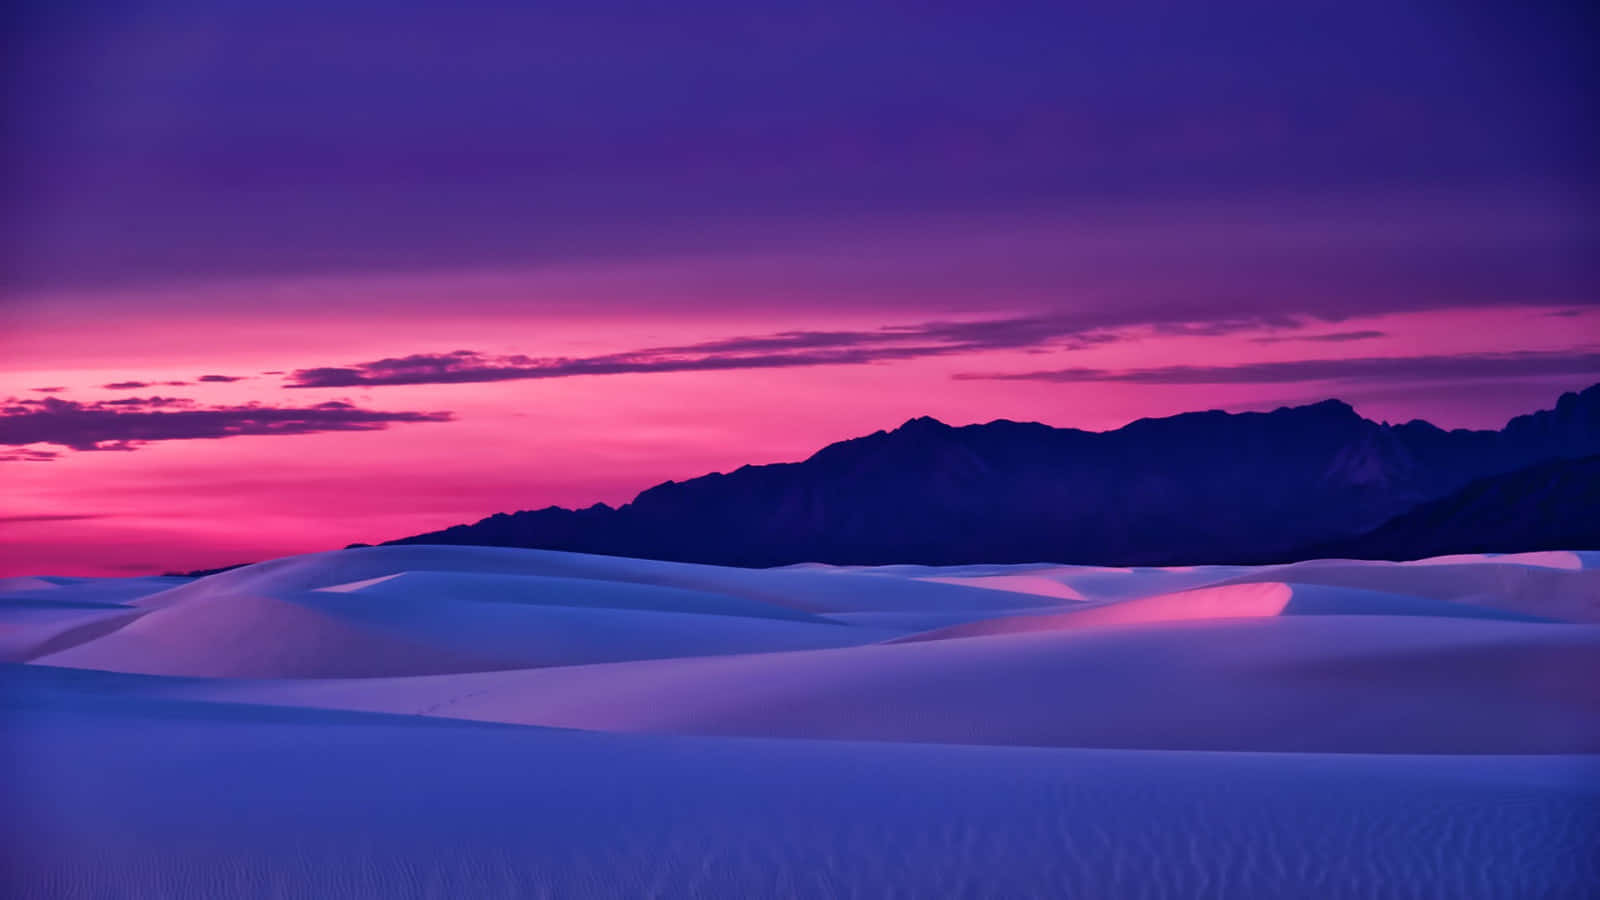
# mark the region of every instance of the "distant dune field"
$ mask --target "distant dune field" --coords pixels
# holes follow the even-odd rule
[[[729,568],[543,551],[418,545],[357,549],[276,560],[200,578],[19,578],[0,581],[6,884],[17,896],[1086,897],[1582,897],[1600,883],[1600,553],[1487,554],[1398,563],[1321,560],[1281,566],[1118,569],[1063,565]]]

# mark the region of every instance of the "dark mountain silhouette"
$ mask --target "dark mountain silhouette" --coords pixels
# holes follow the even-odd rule
[[[1098,433],[1003,420],[958,428],[920,417],[895,429],[829,445],[803,462],[755,466],[652,487],[621,507],[551,508],[492,516],[480,522],[390,542],[517,546],[733,565],[766,566],[812,561],[843,564],[1068,562],[1118,565],[1269,561],[1310,545],[1362,534],[1421,503],[1442,498],[1473,480],[1546,461],[1600,454],[1600,385],[1562,396],[1555,408],[1515,418],[1499,431],[1444,430],[1420,420],[1398,425],[1371,422],[1337,400],[1261,413],[1200,412],[1137,421],[1117,430]]]
[[[1510,473],[1478,479],[1444,498],[1425,503],[1356,538],[1307,548],[1302,557],[1406,560],[1460,553],[1519,552],[1554,549],[1600,550],[1600,455],[1580,459],[1550,461]]]

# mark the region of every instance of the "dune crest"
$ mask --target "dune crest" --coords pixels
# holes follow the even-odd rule
[[[896,639],[900,642],[909,642],[1122,625],[1134,625],[1209,619],[1248,618],[1280,615],[1287,606],[1294,592],[1286,583],[1264,582],[1203,588],[1145,597],[1052,614],[998,618],[949,627]]]
[[[1013,575],[938,576],[924,576],[917,580],[933,583],[953,584],[1074,601],[1084,601],[1086,597],[1070,585],[1039,574],[1017,574]]]

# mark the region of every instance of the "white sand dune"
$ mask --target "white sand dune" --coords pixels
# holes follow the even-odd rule
[[[194,597],[246,592],[271,593],[325,588],[406,572],[462,572],[557,577],[667,587],[740,598],[812,613],[871,611],[981,610],[1032,605],[1052,605],[1046,598],[1033,599],[961,585],[924,584],[901,578],[888,579],[832,567],[756,570],[546,551],[499,548],[419,545],[363,548],[286,558],[220,573],[141,599],[140,604],[159,607]]]
[[[26,661],[83,643],[116,630],[139,616],[140,611],[115,607],[52,606],[43,604],[0,604],[0,662],[17,662]]]
[[[192,583],[191,579],[180,577],[150,576],[123,578],[15,578],[0,579],[0,604],[36,601],[61,605],[124,604],[179,586]]]
[[[59,588],[66,579],[54,579],[42,577],[26,576],[14,576],[10,577],[0,577],[0,596],[18,592],[27,592]]]
[[[835,571],[867,574],[892,575],[897,577],[1034,594],[1064,600],[1102,601],[1170,593],[1218,583],[1236,575],[1254,571],[1242,566],[1199,566],[1160,568],[1133,568],[1034,564],[1014,566],[983,565],[946,567],[909,566],[842,567]]]
[[[1595,567],[1599,555],[1591,552],[1557,551],[1537,551],[1508,554],[1456,554],[1406,562],[1405,565],[1446,565],[1479,563],[1524,565],[1569,570],[1579,570]]]
[[[991,619],[1041,615],[1053,615],[1072,608],[1076,604],[1062,607],[1052,606],[1016,609],[917,612],[913,611],[877,611],[830,613],[828,619],[848,624],[886,629],[900,636],[907,636],[922,632]]]
[[[918,580],[931,583],[953,584],[1041,596],[1070,601],[1081,601],[1086,599],[1083,594],[1066,582],[1037,574],[960,575],[933,576],[922,576]]]
[[[644,583],[535,575],[490,574],[471,572],[408,571],[319,589],[382,598],[396,602],[424,602],[432,604],[463,600],[470,601],[694,613],[796,621],[825,622],[823,618],[793,609],[737,596]]]
[[[1095,605],[1048,614],[987,619],[900,638],[904,642],[1100,627],[1115,625],[1150,624],[1201,619],[1250,618],[1280,615],[1286,610],[1293,592],[1288,584],[1262,582],[1190,590]]]
[[[115,579],[83,578],[0,578],[0,661],[24,661],[81,643],[110,632],[138,617],[141,611],[129,604],[141,597],[170,588],[188,579],[151,577]]]
[[[1160,749],[1382,753],[1600,753],[1600,628],[1476,620],[1342,616],[1273,618],[1094,629],[867,646],[843,649],[397,679],[215,683],[178,690],[173,697],[426,715],[609,731],[827,739]]]
[[[52,688],[12,671],[0,671],[12,737],[0,786],[11,799],[6,819],[7,889],[16,896],[227,897],[772,897],[1004,896],[1311,898],[1394,896],[1433,898],[1582,897],[1600,875],[1594,819],[1600,768],[1594,757],[1167,753],[589,734],[394,717],[147,699],[148,683],[97,675]]]
[[[1551,622],[1555,621],[1489,606],[1465,604],[1417,596],[1319,584],[1310,585],[1268,581],[1241,581],[1229,584],[1054,611],[1031,611],[1025,614],[975,620],[897,638],[901,643],[992,635],[1215,619],[1268,617],[1284,615],[1340,615],[1421,616]]]
[[[830,622],[635,609],[529,604],[356,590],[201,596],[150,611],[112,632],[67,649],[35,658],[39,663],[152,674],[261,678],[359,677],[510,669],[666,657],[765,652],[867,643],[886,636],[883,631]]]
[[[1573,622],[1600,622],[1600,569],[1566,569],[1486,559],[1469,562],[1424,561],[1419,563],[1392,564],[1348,561],[1314,561],[1258,569],[1235,576],[1223,583],[1238,584],[1264,581],[1279,581],[1370,590],[1489,607],[1544,618]]]
[[[283,559],[198,579],[9,579],[0,584],[0,656],[0,699],[6,890],[19,896],[576,896],[1566,897],[1600,882],[1600,645],[1597,553],[1485,555],[1397,564],[1330,560],[1260,568],[1117,569],[1081,566],[801,567],[748,570],[548,552],[464,547],[381,547]]]

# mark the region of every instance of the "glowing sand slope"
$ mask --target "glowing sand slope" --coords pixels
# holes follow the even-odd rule
[[[1261,568],[1114,569],[1032,566],[733,569],[536,551],[420,546],[353,550],[280,560],[199,579],[9,579],[0,586],[0,698],[4,704],[5,885],[18,896],[1091,897],[1578,897],[1600,880],[1600,555],[1575,553],[1464,557],[1403,564],[1327,561]]]

